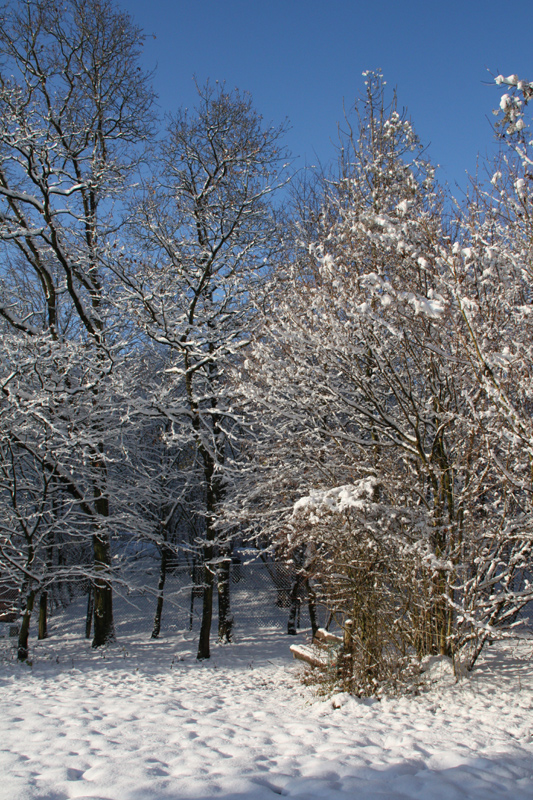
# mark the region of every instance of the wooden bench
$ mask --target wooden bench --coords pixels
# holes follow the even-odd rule
[[[332,633],[320,627],[315,634],[312,645],[290,645],[290,651],[295,659],[303,661],[311,666],[321,669],[325,669],[331,664],[331,647],[334,646],[338,649],[342,649],[344,640],[343,637]]]

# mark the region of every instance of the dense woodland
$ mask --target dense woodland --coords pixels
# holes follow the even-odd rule
[[[29,623],[40,607],[42,636],[47,605],[62,602],[66,584],[94,599],[94,647],[114,641],[113,592],[128,587],[130,555],[146,544],[159,554],[160,576],[154,592],[154,637],[159,633],[167,570],[175,563],[188,563],[204,603],[197,657],[208,658],[214,602],[218,603],[219,639],[232,639],[230,565],[234,544],[258,548],[268,558],[289,560],[311,595],[329,608],[340,628],[351,619],[350,687],[362,694],[401,679],[415,659],[434,654],[452,655],[458,668],[471,669],[486,640],[509,632],[532,597],[531,570],[533,539],[533,211],[531,146],[527,112],[533,85],[512,76],[495,78],[501,89],[494,133],[501,144],[499,158],[459,201],[441,187],[407,116],[378,72],[367,72],[359,99],[339,130],[338,160],[326,169],[295,172],[283,143],[284,128],[267,125],[247,95],[218,84],[199,85],[197,107],[156,116],[150,78],[139,65],[143,34],[129,17],[107,0],[19,0],[1,10],[0,48],[0,583],[20,596],[19,659],[27,659]]]

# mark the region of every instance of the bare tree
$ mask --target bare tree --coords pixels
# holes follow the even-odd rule
[[[6,359],[2,383],[2,405],[17,412],[18,426],[9,431],[10,444],[26,451],[40,466],[41,474],[53,475],[88,521],[94,554],[93,577],[95,594],[94,647],[114,639],[110,577],[111,561],[109,530],[110,498],[107,463],[113,377],[121,351],[112,300],[113,282],[108,270],[125,190],[140,160],[140,144],[149,136],[151,93],[147,77],[137,65],[143,36],[127,16],[106,0],[25,0],[3,9],[0,37],[0,237],[4,251],[0,276],[0,313],[6,324],[6,333],[27,355],[23,369]],[[76,513],[72,531],[80,520]]]
[[[157,149],[158,172],[145,187],[143,197],[135,211],[136,231],[145,253],[141,264],[126,264],[122,273],[134,311],[148,337],[170,352],[166,385],[152,403],[171,424],[170,438],[182,448],[195,453],[194,462],[187,468],[201,489],[205,531],[199,546],[204,567],[204,599],[198,658],[208,658],[215,576],[218,581],[220,640],[230,640],[231,618],[229,607],[229,573],[231,538],[217,530],[217,517],[225,489],[226,461],[232,445],[232,430],[239,421],[225,375],[226,368],[247,343],[250,318],[250,292],[268,270],[279,240],[270,194],[281,184],[285,155],[280,143],[283,127],[266,127],[248,95],[226,91],[224,87],[207,85],[198,89],[199,103],[194,112],[182,111],[170,120],[166,137]]]

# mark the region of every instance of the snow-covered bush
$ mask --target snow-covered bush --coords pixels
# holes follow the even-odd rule
[[[290,547],[306,547],[308,566],[317,599],[326,605],[336,622],[345,629],[345,644],[332,683],[363,696],[408,686],[412,678],[413,655],[426,652],[424,646],[431,603],[430,585],[423,587],[424,553],[412,531],[427,524],[423,509],[401,508],[388,502],[385,487],[373,476],[367,476],[356,483],[314,492],[296,502],[290,525]]]
[[[511,360],[516,378],[530,369],[527,323],[521,326],[530,304],[524,281],[523,255],[513,246],[502,261],[485,235],[496,230],[488,217],[459,220],[459,234],[451,237],[433,180],[433,170],[423,159],[411,124],[384,101],[381,75],[368,74],[366,99],[360,108],[358,133],[351,132],[341,151],[339,175],[323,183],[322,204],[297,223],[300,249],[273,284],[261,329],[242,371],[248,401],[261,410],[253,422],[257,443],[251,475],[250,507],[263,509],[265,527],[300,546],[307,542],[314,547],[317,580],[328,603],[355,621],[360,651],[354,663],[354,686],[369,692],[371,682],[386,680],[392,659],[397,671],[403,656],[437,654],[454,656],[472,666],[486,638],[511,621],[532,593],[525,573],[530,544],[526,466],[530,457],[526,393],[519,416],[482,349],[498,341],[497,370],[509,380]],[[340,505],[339,487],[364,487],[372,478],[377,495],[358,508]],[[490,256],[494,264],[486,313],[480,314],[482,260]],[[504,355],[520,346],[524,356],[520,362]],[[507,296],[503,326],[498,297]],[[506,276],[514,271],[514,288],[510,295]],[[514,384],[513,395],[521,395],[523,382]],[[512,447],[526,443],[516,459]],[[320,515],[311,507],[320,495]]]

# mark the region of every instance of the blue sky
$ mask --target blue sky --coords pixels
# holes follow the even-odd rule
[[[533,80],[533,0],[515,0],[511,3],[471,0],[436,2],[432,0],[385,0],[375,3],[352,0],[119,0],[118,5],[129,12],[149,36],[144,49],[146,66],[157,66],[155,84],[163,111],[196,104],[193,74],[201,84],[208,78],[251,92],[256,109],[270,122],[279,123],[288,118],[293,126],[286,140],[299,165],[325,163],[333,157],[337,126],[343,115],[343,99],[348,107],[363,88],[362,71],[381,67],[389,87],[397,87],[400,106],[406,108],[433,162],[441,164],[440,180],[465,187],[467,172],[475,172],[477,154],[488,154],[491,144],[490,112],[499,104],[500,90],[490,85],[491,75],[516,73],[523,79]]]

